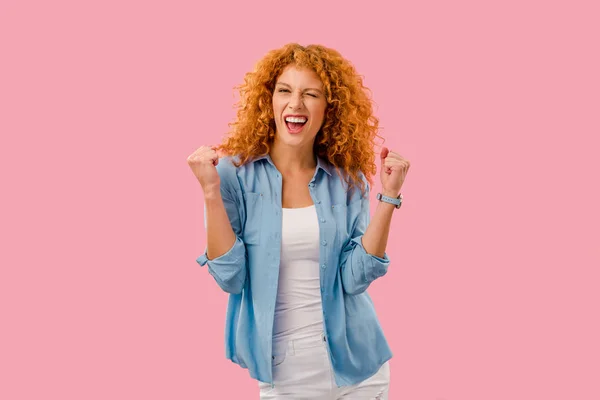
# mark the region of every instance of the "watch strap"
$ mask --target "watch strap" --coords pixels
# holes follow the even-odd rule
[[[400,207],[402,203],[402,194],[401,194],[396,198],[383,195],[381,193],[377,193],[377,200],[395,205],[396,208],[400,208]]]

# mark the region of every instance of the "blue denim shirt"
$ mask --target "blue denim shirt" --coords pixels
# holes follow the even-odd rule
[[[236,238],[232,248],[218,258],[208,260],[206,252],[195,260],[202,266],[208,263],[208,270],[222,290],[229,293],[225,333],[226,357],[249,371],[251,377],[274,386],[272,372],[272,336],[279,275],[282,223],[282,177],[269,156],[265,155],[237,168],[231,162],[231,156],[220,159],[217,168],[221,181],[221,195]],[[362,244],[362,237],[370,221],[369,189],[363,198],[359,189],[348,190],[331,164],[317,156],[317,168],[308,186],[319,219],[320,261],[320,279],[325,338],[337,387],[356,384],[375,374],[384,363],[393,356],[379,322],[371,299],[366,290],[374,280],[386,274],[390,261],[386,253],[382,258],[367,253]],[[363,174],[362,180],[368,184]]]

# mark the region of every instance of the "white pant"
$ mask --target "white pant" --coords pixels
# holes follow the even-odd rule
[[[274,389],[270,383],[259,382],[260,400],[275,399],[318,399],[326,400],[349,399],[376,399],[387,400],[390,381],[390,372],[389,361],[385,363],[375,375],[355,385],[338,388],[335,382],[326,344],[323,332],[320,335],[302,339],[274,342],[272,363],[273,367]]]

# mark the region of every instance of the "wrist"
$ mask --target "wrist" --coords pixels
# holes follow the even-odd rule
[[[217,188],[213,188],[205,190],[204,191],[204,197],[206,200],[210,200],[219,199],[221,196],[220,187],[215,187]]]
[[[400,195],[400,191],[396,192],[384,190],[383,191],[382,189],[381,194],[388,197],[396,198]]]
[[[402,201],[402,195],[388,190],[385,190],[379,193],[378,193],[376,197],[380,202],[384,204],[388,204],[389,206],[397,209],[401,207]]]

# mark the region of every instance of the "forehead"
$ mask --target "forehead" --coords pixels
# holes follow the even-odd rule
[[[294,65],[288,65],[283,71],[277,79],[277,83],[285,83],[289,85],[297,85],[306,86],[311,85],[311,86],[320,88],[322,87],[322,83],[318,75],[312,69],[308,68],[300,68]]]

